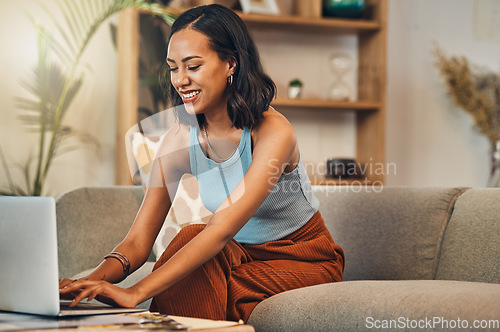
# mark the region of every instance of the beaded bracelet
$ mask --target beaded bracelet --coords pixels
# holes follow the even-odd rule
[[[124,255],[118,252],[111,252],[111,253],[105,256],[104,259],[110,258],[114,258],[118,260],[119,260],[122,265],[124,273],[125,273],[125,277],[129,275],[130,271],[130,263],[127,257]]]

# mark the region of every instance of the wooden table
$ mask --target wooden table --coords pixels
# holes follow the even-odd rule
[[[242,322],[221,321],[175,316],[164,316],[154,313],[145,312],[139,313],[115,315],[107,315],[89,316],[83,320],[77,320],[77,318],[71,318],[71,322],[66,318],[62,320],[53,319],[34,318],[35,324],[27,325],[20,324],[12,330],[26,331],[51,332],[85,332],[89,331],[96,332],[102,331],[107,332],[115,330],[138,331],[144,332],[148,330],[163,331],[169,331],[176,330],[175,327],[182,331],[182,327],[186,328],[190,331],[207,331],[238,332],[255,332],[253,327]],[[153,319],[156,321],[143,324],[135,323],[135,321],[139,322],[139,319]],[[118,321],[128,320],[127,325],[121,325]],[[54,322],[57,327],[59,322],[63,322],[61,328],[54,328]],[[30,315],[24,317],[34,317]],[[48,326],[43,324],[48,322]],[[94,324],[99,321],[99,325]],[[174,324],[179,322],[179,326]]]

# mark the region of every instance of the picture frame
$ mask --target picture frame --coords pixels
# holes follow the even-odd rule
[[[241,5],[243,13],[251,13],[268,14],[272,14],[276,15],[280,14],[280,12],[276,2],[276,0],[239,0]]]

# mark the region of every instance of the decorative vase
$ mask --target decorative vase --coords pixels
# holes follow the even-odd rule
[[[290,99],[294,99],[299,98],[301,93],[302,87],[296,86],[289,86],[288,91],[288,96]]]
[[[302,81],[298,78],[293,78],[288,84],[288,98],[293,99],[299,98],[302,90],[303,85]]]
[[[351,18],[361,18],[364,12],[365,2],[364,0],[322,0],[323,8],[323,16],[328,17]]]
[[[500,187],[500,141],[497,141],[496,143],[492,145],[491,166],[491,171],[487,186],[490,187]]]

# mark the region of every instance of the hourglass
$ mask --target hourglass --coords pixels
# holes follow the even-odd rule
[[[345,76],[349,73],[352,68],[353,63],[351,58],[349,54],[343,53],[333,53],[329,58],[329,62],[330,68],[334,76],[334,81],[330,89],[330,98],[334,100],[348,100],[351,95],[351,88],[349,84],[345,82]]]

